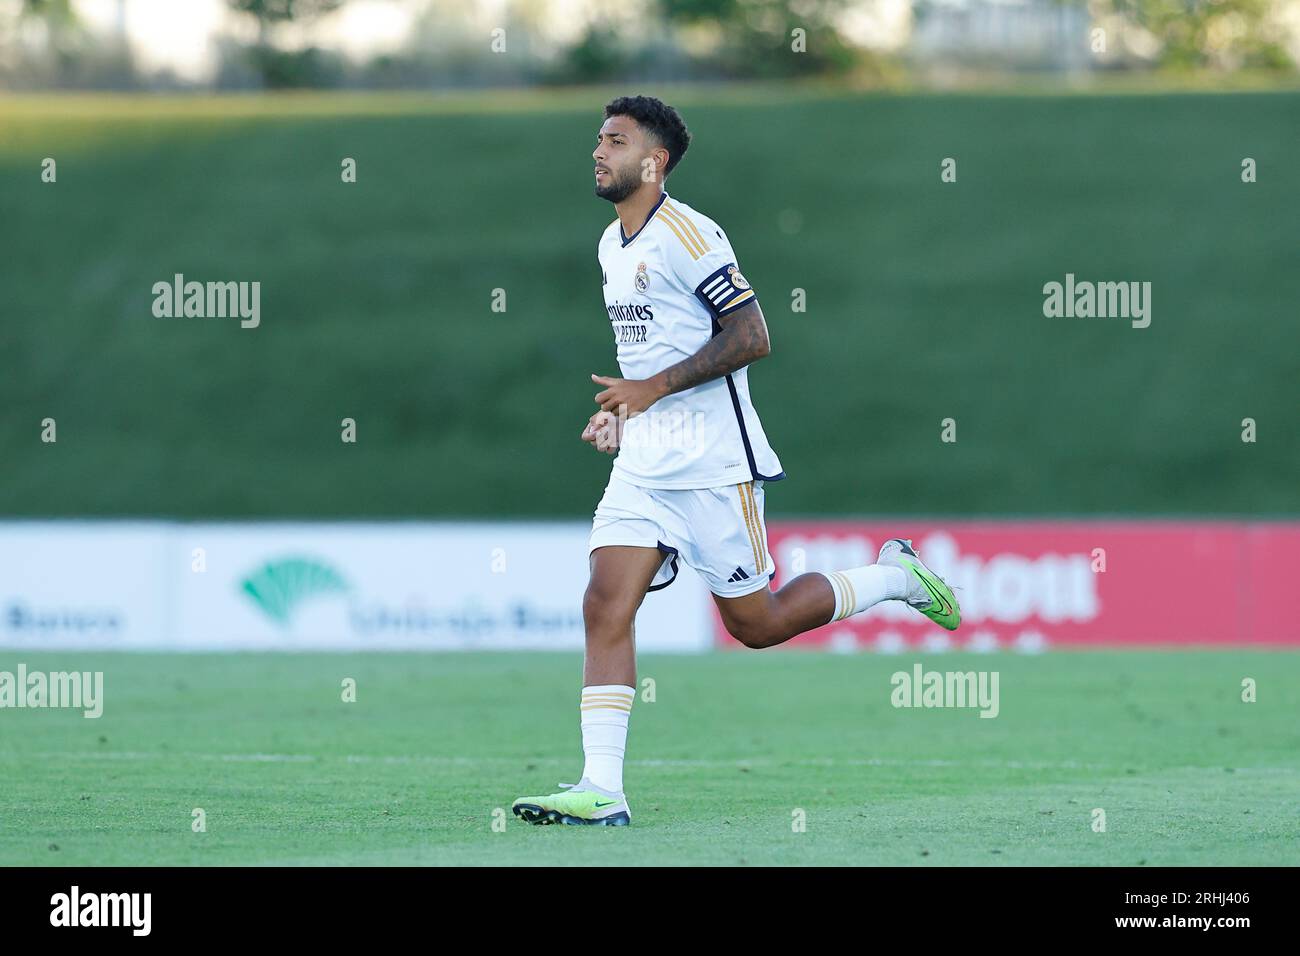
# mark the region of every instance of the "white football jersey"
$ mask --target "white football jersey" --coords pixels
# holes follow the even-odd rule
[[[737,267],[735,254],[721,228],[713,221],[664,193],[640,230],[628,237],[617,218],[603,233],[598,248],[608,317],[613,331],[622,378],[645,380],[699,351],[721,328],[716,319],[754,300],[755,294]],[[785,477],[780,462],[770,446],[750,397],[746,367],[733,373],[661,399],[646,412],[626,422],[612,473],[637,486],[664,489],[701,489],[757,480],[772,481]]]

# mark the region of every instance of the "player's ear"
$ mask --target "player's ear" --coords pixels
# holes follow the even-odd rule
[[[670,156],[669,152],[666,148],[661,146],[651,151],[649,158],[654,161],[652,167],[654,175],[661,184],[666,178],[667,172],[667,166]],[[648,175],[645,181],[650,181]]]

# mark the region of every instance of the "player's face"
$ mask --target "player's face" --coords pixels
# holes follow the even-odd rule
[[[632,194],[641,184],[642,163],[648,154],[648,149],[641,131],[635,122],[628,117],[612,116],[605,120],[597,136],[597,145],[592,155],[595,162],[595,192],[597,196],[617,204]]]

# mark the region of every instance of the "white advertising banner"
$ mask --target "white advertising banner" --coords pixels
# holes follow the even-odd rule
[[[0,522],[0,647],[201,650],[349,650],[578,649],[583,645],[581,602],[587,579],[587,525],[577,523],[218,523]],[[648,596],[638,617],[637,640],[641,651],[689,652],[709,649],[712,632],[708,594],[699,578],[683,566],[672,588]]]
[[[164,586],[169,556],[166,525],[158,523],[113,522],[21,522],[0,523],[0,646],[12,648],[57,649],[129,649],[165,646],[170,640]]]
[[[193,648],[460,649],[575,649],[583,647],[581,602],[588,575],[586,524],[390,524],[189,525],[176,527],[179,547],[190,557],[173,581],[178,596],[180,645]],[[638,625],[638,646],[645,651],[690,651],[708,648],[711,634],[707,593],[697,577],[682,574],[669,592],[651,595],[643,606]],[[189,564],[195,554],[202,554],[207,570],[195,573]]]

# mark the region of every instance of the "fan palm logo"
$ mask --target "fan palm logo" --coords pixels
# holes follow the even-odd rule
[[[289,558],[266,563],[242,581],[241,588],[260,609],[279,624],[287,627],[294,611],[303,601],[311,597],[329,593],[342,593],[347,591],[347,583],[333,568],[321,562],[303,558]]]

